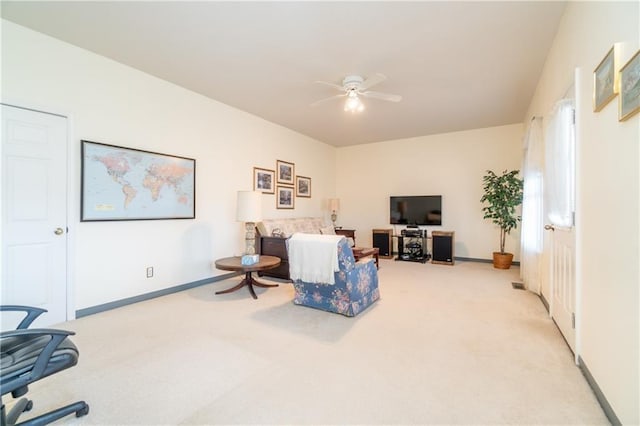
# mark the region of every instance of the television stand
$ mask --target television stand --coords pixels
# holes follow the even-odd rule
[[[410,235],[412,236],[401,235],[395,236],[398,240],[398,255],[395,260],[398,261],[407,261],[425,263],[432,257],[427,251],[427,241],[426,231],[419,231],[419,235]]]

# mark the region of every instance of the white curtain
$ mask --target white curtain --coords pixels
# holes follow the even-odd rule
[[[545,134],[545,200],[548,219],[554,226],[569,227],[573,226],[575,174],[575,134],[573,101],[569,99],[563,99],[556,104],[548,122]]]
[[[524,145],[524,154],[523,175],[524,183],[522,213],[521,248],[521,259],[520,268],[521,278],[527,289],[537,294],[540,294],[541,278],[541,257],[543,249],[543,177],[544,159],[542,117],[534,117],[530,123],[525,136]]]

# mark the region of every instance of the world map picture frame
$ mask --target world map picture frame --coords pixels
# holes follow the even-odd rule
[[[171,219],[195,219],[195,191],[196,159],[125,147],[84,140],[81,143],[81,222],[102,221],[154,220]]]

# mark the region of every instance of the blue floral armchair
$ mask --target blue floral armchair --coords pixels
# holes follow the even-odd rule
[[[292,280],[295,291],[294,303],[348,316],[355,316],[380,298],[377,269],[374,262],[368,261],[356,263],[352,251],[346,238],[341,238],[338,242],[338,260],[339,270],[334,273],[335,283],[331,284],[305,282],[300,280]]]

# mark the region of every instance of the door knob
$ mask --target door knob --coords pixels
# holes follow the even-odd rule
[[[62,235],[64,232],[65,231],[61,228],[59,227],[55,229],[54,232],[55,235]]]
[[[545,231],[546,230],[549,230],[554,231],[555,229],[556,228],[552,225],[547,224],[547,225],[544,226]]]

